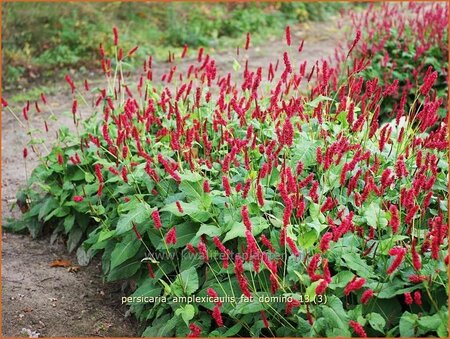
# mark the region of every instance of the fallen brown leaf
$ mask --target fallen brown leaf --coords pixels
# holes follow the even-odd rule
[[[78,273],[79,269],[80,271],[80,266],[71,266],[68,268],[68,272],[74,273]]]
[[[62,259],[57,259],[59,260],[54,260],[50,265],[50,267],[68,267],[72,266],[72,265],[71,261]]]

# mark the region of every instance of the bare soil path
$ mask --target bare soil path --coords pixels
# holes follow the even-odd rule
[[[2,234],[2,274],[3,336],[23,336],[22,332],[23,328],[38,332],[45,337],[103,336],[110,337],[134,337],[139,335],[138,325],[129,317],[125,317],[126,308],[121,306],[122,291],[119,284],[107,284],[102,282],[100,263],[98,259],[86,267],[82,267],[78,273],[68,272],[66,268],[51,268],[50,264],[53,260],[62,258],[72,260],[76,265],[76,257],[68,255],[63,244],[50,245],[49,238],[33,240],[27,235]],[[27,137],[26,133],[8,111],[2,110],[2,219],[19,215],[18,209],[10,211],[17,191],[26,181],[22,151]],[[311,67],[316,60],[325,59],[332,56],[342,35],[335,18],[322,23],[309,23],[293,28],[292,65],[298,69],[300,63],[306,60]],[[249,66],[253,68],[261,66],[266,70],[270,62],[274,63],[278,57],[282,63],[282,56],[286,46],[282,38],[285,32],[279,32],[277,40],[269,39],[263,45],[241,52],[241,57],[249,56],[250,61]],[[54,86],[61,89],[59,93],[47,98],[55,114],[60,115],[58,126],[71,125],[71,117],[60,113],[70,110],[71,102],[66,84],[59,83]],[[236,55],[235,49],[214,55],[219,72],[231,69]],[[155,73],[154,79],[159,79],[162,73],[168,71],[168,64],[154,65]],[[30,118],[32,125],[42,130],[42,117],[35,116]],[[30,154],[27,166],[28,175],[37,163],[37,159]],[[14,111],[20,114],[24,103],[10,104]],[[298,42],[305,40],[303,53],[295,53]],[[178,64],[181,69],[189,64],[189,59]],[[4,96],[8,101],[8,92]]]

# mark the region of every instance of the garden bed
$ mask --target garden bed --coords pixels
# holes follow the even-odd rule
[[[352,28],[332,57],[311,63],[302,58],[307,42],[292,34],[289,25],[275,46],[280,55],[259,68],[245,54],[253,48],[250,33],[238,50],[231,68],[221,70],[213,55],[185,48],[155,85],[153,59],[146,59],[137,80],[124,77],[123,67],[137,49],[124,50],[118,29],[114,27],[109,55],[101,48],[100,55],[106,87],[97,89],[66,76],[74,131],[61,127],[55,146],[46,150],[44,140],[34,137],[22,153],[25,160],[32,149],[41,162],[17,197],[25,213],[22,222],[11,222],[8,227],[16,231],[28,230],[34,237],[51,230],[53,238],[62,236],[83,264],[99,254],[106,281],[127,281],[130,310],[145,327],[143,336],[252,336],[447,336],[448,197],[447,64],[447,4],[407,4],[376,6],[345,14],[352,18]],[[31,103],[26,103],[19,121],[34,134],[28,125]],[[187,57],[186,69],[177,68],[176,60]],[[35,107],[49,107],[43,95]],[[13,113],[5,100],[2,105]]]

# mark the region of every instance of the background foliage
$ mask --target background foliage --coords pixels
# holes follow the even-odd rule
[[[187,3],[135,3],[131,2],[91,3],[78,3],[74,2],[61,4],[36,3],[32,7],[28,4],[11,2],[3,4],[2,40],[3,52],[3,87],[12,88],[26,84],[28,80],[39,80],[54,79],[58,69],[97,70],[98,66],[90,61],[98,57],[98,46],[109,37],[112,21],[119,27],[124,41],[123,48],[128,51],[136,44],[140,45],[139,55],[143,57],[150,54],[161,60],[167,59],[169,50],[173,52],[187,44],[191,47],[203,46],[213,48],[241,44],[246,32],[257,33],[253,35],[255,43],[262,36],[266,37],[274,28],[283,28],[287,23],[302,22],[309,20],[323,20],[347,5],[336,3],[272,3],[223,3],[213,4],[199,3],[194,6]]]

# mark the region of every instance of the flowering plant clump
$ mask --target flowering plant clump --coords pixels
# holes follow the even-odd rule
[[[137,84],[124,77],[123,66],[136,50],[122,51],[118,31],[114,28],[114,57],[99,53],[108,86],[92,90],[87,82],[82,86],[66,77],[73,98],[72,111],[77,133],[61,128],[57,146],[53,147],[34,171],[28,187],[21,194],[31,200],[31,208],[23,216],[35,235],[46,225],[52,226],[54,234],[66,234],[70,251],[84,240],[77,253],[82,261],[101,253],[104,273],[108,281],[130,279],[138,287],[131,293],[131,310],[146,326],[143,336],[216,336],[220,337],[257,336],[447,336],[448,195],[447,112],[436,89],[433,69],[413,82],[414,104],[399,98],[395,75],[380,83],[377,78],[366,79],[367,56],[358,54],[367,32],[359,31],[337,67],[323,60],[312,65],[291,63],[291,55],[302,51],[303,42],[295,41],[288,27],[285,34],[286,52],[266,70],[246,62],[241,72],[220,73],[212,56],[200,49],[185,72],[178,71],[175,63],[161,79],[162,86],[154,86],[152,58],[145,61]],[[397,101],[402,123],[379,124],[383,100]],[[23,110],[23,119],[28,120],[29,104]],[[83,122],[80,112],[93,112]],[[90,94],[93,105],[82,98]],[[187,46],[180,57],[189,57]],[[250,34],[244,48],[251,48]],[[439,109],[446,111],[445,119],[438,114]],[[143,298],[152,302],[137,302]]]
[[[418,87],[425,75],[434,82],[433,87],[438,97],[442,98],[443,102],[447,102],[448,84],[447,80],[448,72],[448,7],[440,3],[432,3],[428,4],[411,2],[407,4],[392,4],[385,3],[378,7],[371,5],[363,12],[347,11],[346,15],[351,17],[352,26],[362,31],[365,39],[356,48],[357,53],[366,57],[368,65],[361,73],[366,80],[377,78],[379,84],[392,83],[398,88],[395,98],[387,98],[381,104],[387,108],[383,114],[384,120],[394,119],[403,101],[413,104],[417,90],[426,92],[426,87],[422,88]],[[446,111],[442,106],[438,111],[441,117],[445,116]]]

